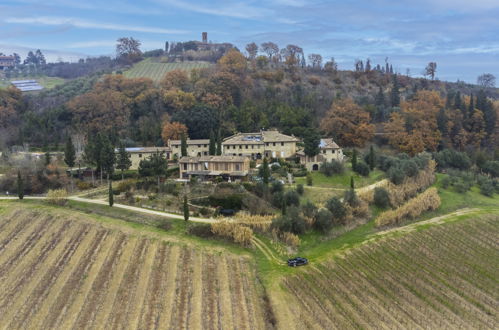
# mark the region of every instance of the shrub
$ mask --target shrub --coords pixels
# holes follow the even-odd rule
[[[280,234],[280,239],[287,245],[295,248],[299,246],[300,244],[300,240],[298,236],[292,233],[288,232],[284,232]]]
[[[187,228],[187,232],[188,234],[203,238],[210,238],[214,236],[214,235],[211,229],[211,225],[209,224],[196,224],[190,223]]]
[[[83,190],[87,190],[93,187],[91,183],[85,181],[79,180],[76,183],[77,188],[81,191]]]
[[[436,161],[440,169],[447,168],[454,168],[462,170],[466,170],[470,168],[472,164],[471,160],[466,153],[461,152],[451,149],[446,149],[439,152],[434,155]]]
[[[291,191],[287,191],[284,195],[284,201],[288,207],[293,205],[296,206],[299,206],[300,202],[300,197],[296,190],[289,190]]]
[[[333,224],[333,214],[327,209],[320,209],[317,213],[315,217],[315,220],[314,225],[316,229],[323,232],[327,232],[328,231],[332,228]]]
[[[419,170],[417,163],[413,160],[407,160],[403,162],[402,163],[402,169],[405,175],[409,177],[414,177],[418,174]]]
[[[441,183],[441,187],[445,189],[447,189],[452,183],[452,178],[450,176],[446,176],[440,181]]]
[[[277,192],[282,192],[284,189],[284,185],[279,181],[274,181],[271,186],[271,193],[273,194]]]
[[[47,202],[51,203],[52,204],[61,206],[66,204],[68,195],[66,190],[64,189],[56,189],[54,190],[49,190],[47,194]]]
[[[394,210],[387,211],[379,215],[375,222],[377,227],[395,224],[406,219],[413,219],[426,211],[437,209],[440,205],[441,201],[436,188],[430,188],[398,208]]]
[[[453,185],[456,192],[463,194],[470,190],[472,186],[472,184],[471,184],[462,178],[459,178]]]
[[[319,169],[321,173],[322,173],[326,176],[330,177],[334,174],[340,174],[344,172],[344,167],[343,163],[335,160],[330,161],[332,162],[324,162],[321,164]]]
[[[234,219],[235,222],[249,227],[254,230],[262,232],[267,232],[270,228],[272,221],[275,216],[273,215],[255,215],[249,214],[245,212],[239,212]]]
[[[381,187],[376,187],[374,190],[374,205],[375,205],[381,208],[386,208],[390,206],[390,197],[388,192],[385,188]]]
[[[499,177],[499,161],[487,161],[483,166],[483,170],[484,172],[489,174],[493,177]]]
[[[317,208],[315,204],[309,201],[307,201],[301,206],[301,210],[304,216],[311,219],[315,218],[315,216],[317,212]]]
[[[363,176],[368,176],[370,172],[370,168],[369,167],[366,163],[362,161],[358,161],[354,169],[355,172]]]
[[[283,207],[284,201],[284,193],[282,192],[277,192],[272,195],[272,205],[277,208],[279,208]]]
[[[344,202],[349,205],[353,207],[357,206],[359,202],[359,198],[358,198],[356,193],[355,190],[351,189],[350,190],[346,190],[344,194]]]
[[[486,195],[484,196],[492,197],[495,191],[495,188],[492,181],[486,181],[480,185],[480,190],[481,194]]]
[[[333,197],[326,202],[326,207],[330,212],[332,217],[332,221],[336,224],[342,224],[344,220],[347,213],[347,211],[345,207],[339,198],[335,197]]]
[[[311,173],[307,173],[306,180],[306,182],[308,186],[312,186],[313,184],[313,179]]]
[[[279,217],[273,219],[272,224],[272,228],[276,228],[282,232],[290,232],[296,234],[300,234],[304,232],[306,228],[306,223],[299,210],[297,207],[289,207],[286,214]]]
[[[392,166],[388,171],[388,173],[387,174],[390,180],[393,184],[398,185],[403,183],[405,178],[405,175],[403,171],[400,167],[394,166]]]
[[[296,188],[296,191],[299,195],[303,195],[304,192],[304,188],[303,184],[298,184]]]
[[[253,237],[253,233],[250,228],[233,222],[225,221],[220,221],[211,224],[211,230],[214,235],[228,239],[234,242],[243,246],[250,246]]]
[[[211,206],[216,207],[220,206],[221,207],[225,209],[229,209],[240,210],[242,207],[242,197],[240,194],[236,194],[232,193],[233,194],[223,195],[210,195],[208,198]]]
[[[157,227],[161,229],[166,231],[170,230],[172,225],[171,222],[171,221],[164,219],[157,224]]]

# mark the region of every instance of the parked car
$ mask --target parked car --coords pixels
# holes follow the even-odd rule
[[[308,259],[300,257],[295,257],[297,258],[289,259],[287,262],[288,266],[293,267],[300,266],[308,264]]]

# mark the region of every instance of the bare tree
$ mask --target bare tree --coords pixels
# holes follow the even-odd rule
[[[272,42],[266,42],[261,44],[261,50],[268,55],[270,61],[271,60],[272,62],[273,57],[277,55],[279,53],[279,49],[278,45]]]
[[[333,56],[330,61],[326,62],[324,66],[325,70],[329,72],[336,72],[338,70],[338,66],[336,61],[335,60]]]
[[[308,58],[311,64],[314,69],[321,69],[322,65],[322,56],[319,54],[310,54],[309,53]]]
[[[435,62],[429,62],[425,69],[425,75],[431,77],[432,80],[434,80],[437,68],[437,63]]]
[[[493,74],[489,73],[485,73],[477,77],[477,84],[485,88],[491,88],[495,87],[496,79],[496,78]]]
[[[258,53],[258,46],[256,45],[257,44],[253,42],[248,44],[247,44],[245,48],[248,54],[248,58],[251,60],[254,60],[256,57]]]
[[[122,59],[126,59],[133,62],[141,58],[142,53],[140,49],[141,43],[140,41],[131,37],[129,38],[124,37],[117,40],[116,51],[117,57]]]

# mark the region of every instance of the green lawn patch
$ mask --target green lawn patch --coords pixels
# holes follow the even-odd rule
[[[311,172],[313,180],[313,186],[318,187],[329,188],[348,189],[350,186],[350,179],[352,175],[354,178],[356,188],[360,188],[374,183],[383,179],[385,174],[381,171],[376,169],[370,173],[367,177],[362,176],[354,172],[349,168],[342,174],[338,174],[328,177],[323,174],[319,172]],[[306,185],[306,177],[296,177],[296,184],[302,184]]]

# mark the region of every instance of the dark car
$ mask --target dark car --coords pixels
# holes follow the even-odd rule
[[[293,267],[300,266],[308,264],[308,259],[300,257],[295,257],[297,258],[289,259],[287,262],[288,266]]]

